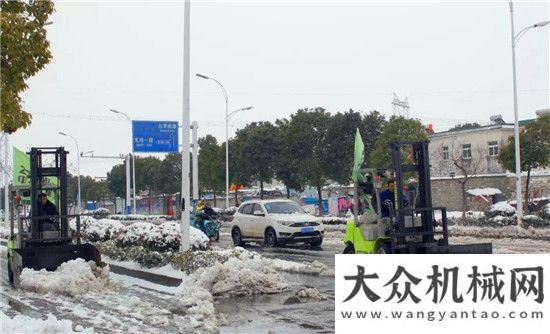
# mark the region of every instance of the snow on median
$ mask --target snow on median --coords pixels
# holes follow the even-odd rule
[[[0,328],[2,333],[22,333],[45,334],[54,333],[58,334],[81,333],[94,333],[93,328],[85,328],[80,325],[74,326],[74,331],[72,321],[65,319],[58,319],[50,313],[45,320],[31,318],[24,315],[17,315],[12,318],[0,311]]]
[[[72,296],[80,295],[92,291],[99,291],[108,288],[111,284],[109,278],[109,267],[99,267],[92,261],[87,262],[83,259],[79,258],[61,264],[55,271],[47,271],[43,269],[39,271],[27,268],[23,268],[20,279],[22,288],[28,290],[41,293],[51,293]]]

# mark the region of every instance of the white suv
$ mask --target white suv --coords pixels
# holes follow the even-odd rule
[[[317,217],[307,214],[299,205],[292,201],[288,200],[252,200],[242,203],[234,216],[232,222],[231,234],[233,241],[236,246],[240,246],[249,241],[263,240],[265,245],[269,247],[290,243],[305,242],[314,247],[318,247],[322,244],[324,232],[324,227]]]

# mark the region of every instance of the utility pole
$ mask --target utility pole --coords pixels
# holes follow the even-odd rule
[[[189,159],[190,149],[190,98],[190,0],[185,0],[184,13],[183,58],[183,88],[182,93],[183,99],[182,122],[182,182],[181,199],[182,203],[180,228],[181,232],[181,238],[180,251],[187,251],[190,247],[190,224],[189,220],[190,212],[190,181],[189,173],[190,163]]]
[[[191,127],[192,131],[192,139],[193,157],[192,164],[193,162],[192,174],[192,178],[193,198],[194,202],[199,200],[199,191],[198,172],[199,174],[198,167],[198,122],[194,120]]]
[[[519,127],[518,104],[517,89],[516,66],[516,54],[515,52],[516,46],[520,38],[531,29],[543,27],[550,24],[550,21],[546,20],[524,28],[515,34],[513,1],[509,1],[510,12],[511,34],[512,67],[513,75],[513,97],[514,119],[514,141],[515,163],[516,200],[517,224],[523,227],[523,208],[522,197],[521,174],[521,169]]]

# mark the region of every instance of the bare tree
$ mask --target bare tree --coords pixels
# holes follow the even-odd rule
[[[483,162],[487,160],[487,152],[480,148],[469,147],[469,152],[464,152],[462,145],[458,145],[454,149],[448,146],[441,146],[432,151],[431,157],[433,174],[440,176],[451,176],[453,181],[459,184],[462,194],[462,217],[465,217],[468,208],[466,187],[470,180],[484,168]]]
[[[460,185],[462,196],[462,218],[465,218],[468,208],[466,188],[467,185],[472,178],[479,173],[483,166],[482,162],[486,161],[487,152],[480,148],[475,149],[471,147],[469,156],[464,152],[462,146],[459,150],[454,150],[450,156],[453,165],[456,169],[459,175],[452,179]]]

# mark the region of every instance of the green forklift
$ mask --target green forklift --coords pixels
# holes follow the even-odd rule
[[[492,243],[484,243],[457,245],[449,245],[447,212],[445,207],[434,207],[432,203],[428,141],[412,142],[393,142],[389,144],[392,164],[390,168],[385,170],[369,168],[361,169],[355,180],[355,186],[354,219],[347,222],[346,227],[346,233],[343,240],[345,245],[344,254],[362,253],[367,254],[492,254]],[[380,195],[383,178],[394,180],[395,184],[394,199],[380,203]],[[407,195],[403,192],[405,180],[413,185]],[[382,205],[389,209],[389,216],[382,215]]]
[[[54,271],[63,263],[80,257],[86,261],[93,261],[99,266],[103,266],[100,254],[96,247],[88,243],[81,243],[80,226],[80,215],[69,215],[67,201],[67,151],[62,147],[44,147],[40,148],[33,148],[27,153],[30,157],[30,186],[12,187],[11,192],[12,203],[10,211],[10,235],[8,241],[8,276],[10,284],[14,287],[20,287],[20,276],[23,269],[28,268],[36,270],[45,269],[49,271]],[[39,216],[39,198],[44,196],[40,194],[46,194],[57,210],[57,214]],[[23,211],[22,198],[30,198],[30,215]],[[69,221],[74,218],[76,222],[76,232],[74,236],[69,227]]]

